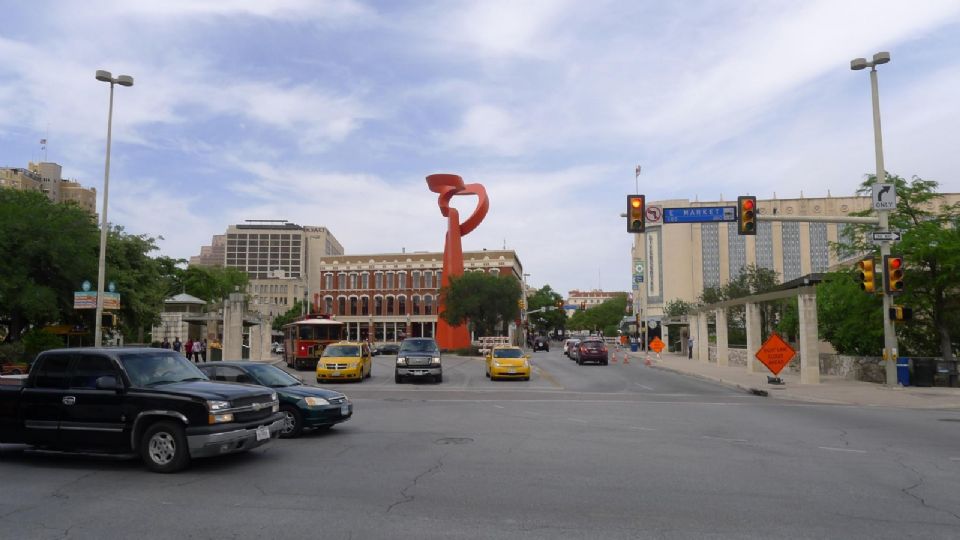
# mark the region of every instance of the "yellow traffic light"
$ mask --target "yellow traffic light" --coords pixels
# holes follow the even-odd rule
[[[757,210],[756,197],[752,196],[740,196],[738,199],[738,235],[757,235]]]
[[[858,262],[857,264],[858,272],[856,276],[862,290],[868,293],[873,293],[876,288],[875,262],[871,257]]]
[[[627,195],[627,231],[630,233],[643,233],[645,230],[645,195]]]
[[[904,263],[902,257],[887,254],[884,258],[884,289],[887,294],[898,294],[902,292],[904,285],[903,281],[904,273],[903,267]]]

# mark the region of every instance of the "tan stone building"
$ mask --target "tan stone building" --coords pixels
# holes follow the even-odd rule
[[[36,163],[30,162],[27,169],[9,167],[0,169],[0,187],[42,192],[53,202],[59,203],[72,201],[85,210],[96,216],[96,188],[85,188],[79,182],[62,178],[62,167],[58,164],[50,162],[44,162]]]
[[[395,342],[402,336],[433,337],[436,330],[438,299],[442,277],[442,252],[414,252],[405,253],[326,256],[312,262],[307,285],[310,301],[319,304],[320,312],[333,315],[339,320],[345,322],[349,339],[365,339],[370,335],[373,342]],[[522,283],[523,269],[517,254],[510,250],[464,252],[465,271],[481,271],[497,275],[511,276]]]
[[[564,304],[568,307],[567,312],[568,316],[572,316],[578,309],[589,309],[618,296],[630,296],[630,293],[623,291],[604,291],[596,289],[588,291],[570,290]]]
[[[692,202],[688,200],[665,200],[647,202],[648,216],[646,233],[636,235],[632,253],[633,260],[644,261],[644,282],[635,285],[635,309],[640,307],[642,296],[646,296],[648,318],[656,323],[662,319],[664,303],[678,298],[692,303],[701,295],[705,287],[720,286],[735,278],[747,264],[775,270],[782,283],[812,273],[824,272],[856,254],[836,254],[830,245],[838,240],[848,225],[832,223],[808,223],[759,221],[757,235],[741,236],[737,234],[735,223],[661,224],[650,221],[651,208],[687,208],[725,206],[736,206],[736,201]],[[759,215],[812,216],[844,216],[871,208],[870,197],[854,196],[757,200]],[[945,194],[941,200],[928,203],[927,210],[935,211],[938,204],[960,202],[960,194]],[[632,260],[630,272],[635,272]]]

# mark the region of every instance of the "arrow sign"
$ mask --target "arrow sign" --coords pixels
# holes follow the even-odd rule
[[[896,231],[873,231],[872,234],[872,240],[875,242],[879,242],[884,241],[888,242],[901,241],[901,233]]]

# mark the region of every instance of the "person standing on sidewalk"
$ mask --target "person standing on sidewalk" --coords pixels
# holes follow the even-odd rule
[[[688,337],[688,359],[692,359],[693,343],[694,341],[692,337]]]
[[[200,354],[202,362],[206,363],[207,359],[207,338],[204,338],[201,343],[201,347]]]
[[[192,342],[192,355],[194,363],[200,363],[201,357],[202,344],[200,340],[197,340]]]

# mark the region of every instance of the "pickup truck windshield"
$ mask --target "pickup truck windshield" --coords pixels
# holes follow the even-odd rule
[[[403,341],[400,348],[400,352],[431,353],[440,353],[434,340],[430,339],[409,339]]]
[[[121,354],[119,357],[133,385],[142,387],[179,382],[190,380],[209,380],[195,365],[178,353],[165,351],[159,351],[151,354],[145,354],[141,352],[134,354]]]

